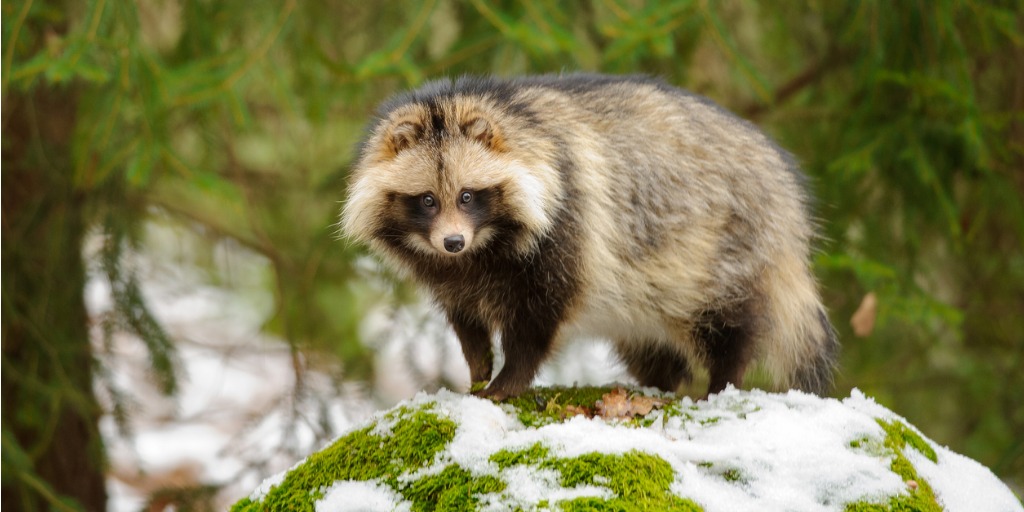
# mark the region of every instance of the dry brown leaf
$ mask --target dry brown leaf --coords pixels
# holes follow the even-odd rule
[[[623,418],[630,415],[630,406],[628,402],[628,398],[624,389],[620,387],[602,396],[602,399],[595,402],[595,406],[599,415],[605,418]]]
[[[858,308],[852,316],[850,322],[852,328],[855,335],[859,337],[868,337],[873,331],[877,314],[877,298],[874,292],[870,292],[864,296]]]
[[[663,406],[669,400],[643,395],[637,395],[629,396],[624,388],[619,387],[613,390],[605,395],[595,403],[597,414],[604,418],[631,418],[635,416],[642,416],[650,413],[654,408]]]
[[[565,405],[563,417],[566,418],[570,418],[575,416],[582,415],[586,417],[593,417],[593,412],[587,409],[587,408],[569,404],[571,405]]]
[[[632,407],[634,414],[642,416],[649,414],[654,408],[659,408],[668,402],[668,399],[652,397],[644,395],[637,395],[632,398]]]

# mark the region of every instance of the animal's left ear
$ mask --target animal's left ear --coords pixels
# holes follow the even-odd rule
[[[500,135],[492,123],[484,117],[474,117],[461,125],[462,133],[467,137],[476,140],[491,149],[498,150],[502,148]]]
[[[421,123],[410,121],[404,121],[390,128],[387,139],[388,148],[392,155],[396,155],[402,151],[417,144],[422,136],[423,130]]]

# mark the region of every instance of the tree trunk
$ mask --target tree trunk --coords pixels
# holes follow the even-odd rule
[[[100,410],[93,391],[93,358],[83,294],[86,276],[81,250],[86,228],[86,194],[75,186],[71,147],[77,101],[73,88],[38,84],[28,94],[10,89],[3,101],[2,224],[3,295],[2,336],[3,363],[2,378],[4,453],[2,504],[5,511],[67,509],[54,503],[72,498],[86,511],[106,510],[103,443],[98,428]],[[17,447],[8,446],[12,435]]]

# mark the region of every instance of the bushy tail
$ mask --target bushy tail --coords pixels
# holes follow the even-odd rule
[[[833,375],[839,351],[839,345],[836,332],[829,321],[823,308],[819,308],[817,312],[820,331],[814,335],[816,339],[810,343],[811,353],[793,371],[789,379],[791,387],[822,396],[826,395],[833,389]]]
[[[836,333],[828,319],[818,294],[816,284],[806,264],[800,258],[782,259],[780,263],[763,274],[762,287],[768,299],[767,317],[768,327],[765,333],[765,363],[778,386],[798,389],[820,395],[827,395],[833,387],[833,374],[839,350],[839,345]]]

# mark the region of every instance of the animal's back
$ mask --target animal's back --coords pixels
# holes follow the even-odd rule
[[[729,349],[762,358],[781,382],[813,390],[827,388],[835,339],[820,303],[808,260],[813,229],[809,215],[804,180],[792,157],[776,146],[760,130],[705,99],[648,79],[573,76],[557,80],[541,79],[535,92],[522,92],[537,109],[544,123],[557,128],[574,152],[580,177],[581,214],[587,227],[582,260],[588,267],[581,301],[569,326],[570,331],[618,339],[622,351],[647,350],[661,343],[676,345],[688,359],[706,362],[712,349],[693,339],[693,330],[720,331],[725,327],[755,331],[746,347],[739,344]],[[799,371],[810,354],[820,354],[816,371]]]

